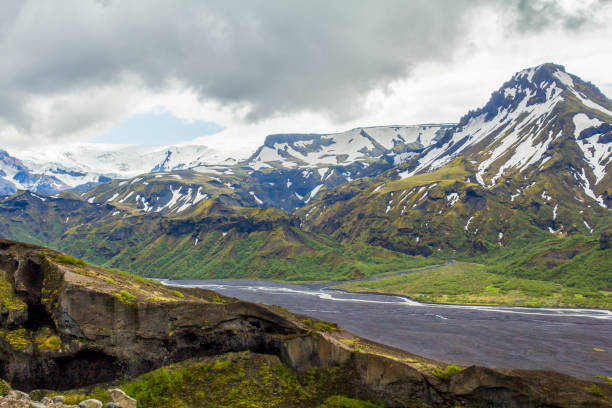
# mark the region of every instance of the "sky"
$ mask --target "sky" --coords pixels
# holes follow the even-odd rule
[[[612,24],[612,0],[334,0],[289,1],[285,0],[159,0],[152,2],[145,0],[2,0],[0,8],[0,148],[23,149],[75,143],[199,143],[227,152],[258,147],[268,133],[335,132],[362,126],[454,122],[469,110],[483,105],[489,96],[517,71],[549,61],[564,65],[566,70],[596,84],[606,95],[612,95]]]

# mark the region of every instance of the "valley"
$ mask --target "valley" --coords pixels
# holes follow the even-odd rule
[[[341,327],[366,338],[423,356],[465,366],[472,364],[517,369],[551,369],[585,379],[594,379],[598,376],[611,376],[612,324],[612,311],[592,309],[537,308],[450,305],[421,303],[404,297],[371,293],[347,293],[322,284],[288,284],[263,281],[241,280],[226,281],[218,280],[199,281],[195,280],[176,281],[170,280],[163,283],[170,286],[204,288],[244,300],[285,307],[292,312],[311,316],[336,323]]]
[[[552,370],[602,384],[611,376],[612,244],[612,102],[595,87],[552,63],[517,72],[481,108],[467,112],[456,124],[364,127],[335,134],[270,134],[258,149],[228,158],[203,146],[122,147],[76,146],[72,152],[44,155],[30,152],[21,158],[5,152],[0,153],[0,238],[22,242],[2,241],[6,320],[6,362],[0,371],[15,387],[28,388],[39,368],[54,377],[61,364],[115,367],[119,375],[101,369],[93,378],[66,377],[59,383],[37,383],[30,388],[63,389],[80,396],[103,395],[95,384],[120,383],[144,400],[147,381],[169,381],[175,375],[196,394],[197,382],[214,371],[227,380],[217,388],[221,400],[231,383],[238,391],[226,404],[253,403],[249,393],[265,393],[242,381],[266,382],[270,366],[276,370],[273,378],[283,377],[266,406],[274,405],[275,395],[304,399],[304,406],[322,406],[330,398],[354,398],[374,404],[408,404],[397,395],[439,406],[494,399],[555,401],[556,396],[523,394],[503,376],[517,376],[528,383],[538,376],[527,370]],[[71,307],[108,312],[99,332]],[[338,395],[300,373],[317,368],[310,376],[352,385]],[[38,337],[59,338],[66,347],[39,356]],[[479,371],[448,383],[443,362],[457,364],[459,372]],[[34,327],[23,310],[44,311]],[[75,305],[58,309],[57,290],[63,303],[82,300],[91,306]],[[571,396],[586,401],[597,393],[583,395],[584,383]],[[552,378],[551,390],[566,382],[545,371],[544,378]],[[240,379],[228,375],[226,367],[246,372]],[[170,326],[157,327],[151,319],[167,319]],[[329,378],[332,367],[342,367],[339,377]],[[79,317],[87,330],[70,326]],[[190,394],[189,407],[204,397]],[[136,339],[130,349],[123,340]],[[38,292],[49,283],[51,292]],[[382,374],[373,379],[371,369]]]

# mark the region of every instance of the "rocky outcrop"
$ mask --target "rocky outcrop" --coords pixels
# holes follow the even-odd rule
[[[186,288],[181,291],[136,277],[87,265],[82,262],[40,247],[0,240],[0,264],[2,297],[0,304],[0,377],[7,380],[17,389],[27,391],[37,388],[63,390],[134,376],[168,364],[196,357],[248,350],[258,353],[277,355],[284,364],[298,371],[304,371],[316,367],[327,368],[341,365],[351,372],[355,389],[368,391],[392,406],[399,407],[425,403],[433,406],[572,407],[610,406],[609,401],[589,391],[593,384],[552,372],[492,370],[480,367],[470,367],[452,375],[442,376],[436,373],[443,364],[361,339],[353,335],[276,308],[226,298],[210,291]],[[601,393],[612,397],[612,385],[598,384]],[[117,401],[110,399],[116,405],[132,403],[115,391]]]
[[[137,408],[137,401],[129,396],[119,389],[112,389],[108,391],[108,403],[104,404],[100,401],[96,399],[88,399],[81,401],[76,405],[66,404],[66,398],[61,395],[50,397],[44,397],[37,401],[28,394],[20,391],[12,390],[5,395],[0,397],[0,407],[3,408]]]

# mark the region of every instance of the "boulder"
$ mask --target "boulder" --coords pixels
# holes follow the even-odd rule
[[[53,403],[58,403],[65,404],[66,400],[66,397],[62,395],[58,395],[51,398],[51,399]]]
[[[89,399],[79,403],[79,408],[102,408],[103,406],[102,402],[98,400],[94,399]]]
[[[126,393],[119,389],[110,389],[108,392],[109,400],[113,403],[119,408],[137,408],[137,401],[126,394]]]
[[[29,401],[30,397],[27,393],[16,390],[12,390],[7,394],[7,398],[8,398],[16,400],[22,400]]]

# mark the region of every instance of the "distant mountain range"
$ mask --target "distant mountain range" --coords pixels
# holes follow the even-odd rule
[[[6,237],[48,245],[100,263],[147,271],[156,276],[196,276],[319,279],[361,276],[408,262],[412,256],[424,256],[428,263],[438,259],[477,259],[487,263],[496,272],[558,281],[569,285],[587,285],[597,289],[612,288],[612,219],[609,208],[612,204],[612,103],[595,86],[551,63],[518,72],[495,92],[484,107],[468,112],[458,123],[360,128],[336,134],[272,134],[253,154],[230,160],[203,146],[189,146],[145,149],[132,147],[113,148],[83,147],[56,155],[54,161],[1,154],[1,190],[8,195],[19,189],[29,189],[30,193],[17,193],[0,201],[0,226]],[[76,192],[64,190],[85,184]]]

